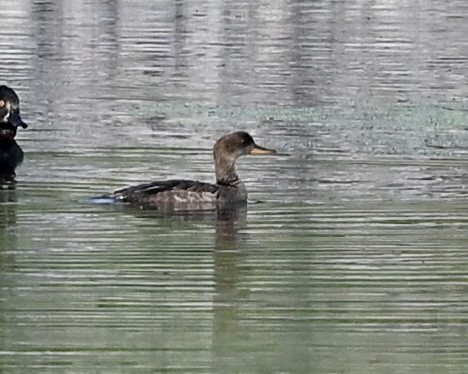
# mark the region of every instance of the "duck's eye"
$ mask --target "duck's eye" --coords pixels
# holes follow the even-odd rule
[[[5,105],[5,101],[4,100],[0,100],[0,108],[3,108]]]

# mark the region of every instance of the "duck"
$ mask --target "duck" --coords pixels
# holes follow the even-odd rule
[[[213,154],[215,167],[216,183],[209,183],[191,180],[177,179],[162,181],[155,181],[121,189],[114,192],[110,196],[113,201],[137,205],[142,208],[156,208],[163,211],[210,209],[214,207],[224,206],[235,204],[246,204],[248,195],[246,187],[239,177],[236,170],[236,160],[240,157],[246,155],[270,155],[277,154],[276,150],[257,145],[251,135],[243,130],[222,136],[215,142],[213,149]]]
[[[22,162],[24,158],[24,152],[18,144],[15,139],[18,127],[25,129],[29,126],[22,120],[20,115],[19,98],[13,89],[4,85],[0,85],[0,185],[8,185],[16,183],[16,169]]]

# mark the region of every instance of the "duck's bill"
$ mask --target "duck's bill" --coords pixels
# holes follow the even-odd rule
[[[270,149],[256,145],[255,145],[253,149],[250,152],[251,155],[266,155],[277,154],[276,150]]]
[[[29,126],[21,119],[19,112],[20,111],[13,111],[15,112],[11,112],[9,117],[8,120],[8,121],[16,127],[20,127],[20,126],[24,129],[25,129]]]

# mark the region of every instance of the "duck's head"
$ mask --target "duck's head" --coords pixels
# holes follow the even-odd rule
[[[261,155],[276,154],[275,150],[256,145],[252,137],[248,133],[241,131],[229,134],[222,137],[216,142],[213,148],[213,152],[215,163],[216,180],[218,184],[233,185],[239,182],[239,179],[236,172],[235,163],[237,158],[244,155]]]
[[[213,148],[214,157],[216,159],[221,157],[233,161],[239,157],[245,155],[262,155],[277,154],[275,150],[259,146],[255,143],[251,135],[243,131],[238,131],[221,137],[215,144]]]
[[[0,124],[4,124],[7,123],[13,126],[15,129],[21,126],[21,127],[25,129],[29,126],[24,122],[22,120],[20,116],[19,99],[17,95],[14,90],[4,85],[0,85]]]

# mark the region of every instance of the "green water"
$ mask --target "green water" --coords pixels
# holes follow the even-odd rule
[[[27,157],[19,170],[17,191],[0,191],[0,373],[148,373],[171,372],[236,373],[465,373],[468,367],[468,277],[467,122],[465,77],[468,24],[464,18],[465,2],[427,0],[414,3],[312,2],[172,2],[26,1],[4,8],[0,30],[0,77],[19,92],[24,120],[31,126],[17,138]],[[239,129],[250,131],[258,143],[281,151],[282,156],[241,158],[237,168],[250,193],[248,208],[227,219],[209,215],[169,215],[89,202],[89,198],[118,188],[156,179],[182,178],[214,181],[211,148],[218,136]]]

